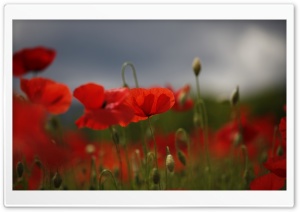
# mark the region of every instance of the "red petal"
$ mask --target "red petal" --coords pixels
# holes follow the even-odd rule
[[[55,114],[60,114],[66,112],[69,108],[71,104],[72,95],[69,89],[66,85],[62,84],[54,83],[56,84],[49,84],[45,86],[44,91],[40,100],[40,102],[46,106],[46,108],[50,113]]]
[[[56,55],[56,54],[55,50],[42,47],[35,47],[37,48],[29,49],[25,49],[23,52],[24,57],[24,61],[25,69],[28,71],[39,71],[43,70],[50,65],[53,61]]]
[[[113,125],[119,124],[123,126],[126,126],[132,119],[134,114],[130,107],[129,107],[125,105],[119,105],[119,106],[113,109],[101,109],[93,111],[86,111],[76,122],[76,124],[79,128],[86,127],[96,130],[102,130],[107,128]]]
[[[43,78],[34,78],[29,80],[25,79],[21,79],[21,88],[26,94],[29,100],[33,103],[43,105],[50,113],[54,114],[58,114],[63,113],[67,111],[71,103],[71,99],[72,97],[68,87],[63,84],[57,83],[51,80]]]
[[[104,90],[103,86],[92,83],[88,83],[88,84],[83,85],[75,89],[73,95],[84,105],[86,109],[93,110],[101,108],[104,101]]]
[[[30,101],[34,103],[39,103],[41,97],[44,89],[47,84],[51,84],[55,83],[52,80],[43,78],[34,78],[32,79],[21,79],[21,90],[26,93],[27,96]]]
[[[129,89],[127,88],[117,88],[119,89],[114,89],[106,90],[104,96],[105,94],[105,100],[107,104],[106,103],[106,108],[113,108],[119,105],[125,101],[128,98],[129,94]]]
[[[283,178],[281,178],[276,175],[272,173],[271,173],[264,175],[253,180],[250,184],[250,189],[253,190],[279,190],[283,188],[285,184],[285,179]]]
[[[286,178],[286,156],[277,156],[277,157],[269,159],[264,165],[267,169],[275,174],[280,177],[285,178]]]

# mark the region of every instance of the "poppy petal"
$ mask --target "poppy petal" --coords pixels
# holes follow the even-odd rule
[[[283,188],[285,184],[285,179],[283,178],[281,178],[276,175],[272,173],[271,173],[264,175],[253,180],[250,184],[250,189],[253,190],[279,190]]]
[[[44,104],[49,112],[53,114],[60,114],[66,112],[69,108],[71,104],[71,100],[72,98],[71,93],[69,89],[66,85],[57,83],[53,84],[50,84],[46,85],[43,92],[41,97],[40,102]]]
[[[101,108],[104,101],[104,90],[103,86],[92,83],[88,83],[88,84],[83,85],[75,89],[73,95],[84,105],[86,109],[93,110]]]
[[[269,159],[264,165],[268,170],[280,177],[285,178],[286,178],[286,156],[277,156],[277,157]]]

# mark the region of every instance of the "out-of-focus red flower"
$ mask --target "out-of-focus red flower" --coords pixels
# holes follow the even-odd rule
[[[33,164],[35,156],[39,158],[43,165],[49,169],[55,169],[61,166],[65,161],[66,163],[67,154],[64,149],[59,146],[53,141],[48,136],[45,131],[46,113],[45,109],[39,105],[35,105],[29,102],[14,95],[13,100],[13,153],[14,163],[17,163],[19,161],[25,160],[27,164]]]
[[[273,173],[269,173],[269,174],[264,175],[253,180],[250,184],[250,189],[253,190],[278,190],[283,188],[285,184],[285,179],[280,177],[279,177]]]
[[[37,47],[35,48],[27,48],[17,52],[13,55],[13,75],[16,76],[21,76],[31,71],[36,72],[42,71],[43,70],[49,66],[53,61],[56,55],[56,51],[55,50],[43,47]]]
[[[211,151],[214,156],[221,157],[227,156],[230,152],[240,133],[242,136],[242,142],[246,145],[249,158],[254,158],[264,149],[268,149],[271,145],[273,135],[273,131],[274,127],[273,119],[267,116],[255,119],[251,121],[247,120],[246,116],[242,114],[241,117],[241,133],[239,129],[239,123],[235,120],[228,123],[219,130],[216,134],[214,141],[211,145]]]
[[[132,88],[134,89],[130,89],[130,95],[126,102],[133,110],[135,115],[133,119],[134,122],[141,121],[139,120],[144,120],[153,115],[163,113],[169,110],[174,105],[175,101],[173,93],[168,89],[166,88],[152,88],[148,89],[142,88]]]
[[[21,79],[21,88],[23,92],[25,92],[29,100],[33,103],[41,105],[49,112],[53,114],[60,114],[65,112],[69,109],[71,102],[72,95],[69,89],[66,85],[59,83],[49,79],[41,78],[34,78],[30,79]]]
[[[284,118],[281,118],[279,126],[279,130],[282,137],[282,140],[285,144],[286,142],[286,117],[282,117]]]
[[[279,156],[272,158],[268,159],[268,160],[264,165],[268,170],[280,177],[285,178],[286,178],[286,157],[285,155],[283,156]]]
[[[191,109],[192,108],[193,108],[194,103],[192,99],[189,96],[190,91],[190,87],[189,85],[185,85],[185,86],[176,91],[174,91],[172,87],[169,85],[166,87],[171,90],[173,93],[175,98],[175,102],[172,108],[172,110],[178,111],[178,112],[182,111],[186,111]]]
[[[76,122],[76,124],[79,128],[86,127],[97,130],[105,129],[113,125],[119,124],[123,126],[129,124],[134,115],[132,109],[124,103],[129,94],[128,88],[123,88],[107,90],[104,90],[103,86],[92,83],[87,83],[89,84],[82,85],[74,90],[74,96],[84,105],[85,109],[84,113]]]

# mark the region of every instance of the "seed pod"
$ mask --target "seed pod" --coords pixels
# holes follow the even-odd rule
[[[62,182],[62,179],[59,173],[57,172],[56,172],[53,178],[53,184],[56,189],[57,189],[61,186]]]
[[[239,86],[236,87],[236,88],[232,93],[230,100],[232,106],[234,106],[238,103],[239,99]]]
[[[152,170],[152,179],[154,184],[158,184],[160,181],[160,175],[158,169],[154,168]]]
[[[21,178],[23,175],[24,170],[24,166],[22,162],[18,162],[17,165],[17,167],[16,168],[18,177]]]
[[[43,164],[41,162],[38,158],[35,158],[35,161],[34,161],[38,168],[42,169],[43,168]]]
[[[185,166],[186,164],[186,158],[184,154],[181,150],[178,150],[177,155],[180,162]]]
[[[193,62],[192,67],[195,75],[198,76],[199,75],[201,70],[201,66],[202,66],[199,58],[197,57],[196,57]]]

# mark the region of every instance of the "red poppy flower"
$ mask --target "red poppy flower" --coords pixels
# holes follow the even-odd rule
[[[76,121],[76,124],[79,128],[86,127],[97,130],[105,129],[113,125],[119,124],[123,126],[129,124],[134,115],[132,109],[124,103],[129,94],[128,88],[113,89],[109,90],[104,90],[103,86],[92,83],[88,83],[79,87],[74,90],[74,95],[85,107],[85,111],[83,115]]]
[[[127,103],[134,111],[135,116],[133,119],[134,122],[141,121],[139,120],[144,120],[153,115],[163,113],[169,110],[173,106],[175,102],[174,95],[169,89],[165,88],[152,88],[148,89],[142,88],[134,88],[130,90],[130,95],[128,99],[127,98]]]
[[[269,159],[264,165],[268,170],[280,177],[285,178],[286,178],[286,157],[285,155],[283,156],[279,156]]]
[[[21,79],[21,88],[23,92],[25,92],[29,100],[33,103],[43,105],[47,111],[53,114],[60,114],[66,112],[70,106],[72,96],[69,89],[66,85],[55,82],[49,79],[41,78],[34,78],[29,80],[27,79]]]
[[[185,86],[176,91],[175,92],[171,86],[167,86],[167,88],[171,90],[173,93],[175,98],[175,102],[172,108],[172,110],[178,111],[178,112],[182,111],[186,111],[191,109],[193,107],[194,103],[192,99],[190,98],[189,97],[190,87],[189,85],[185,85]]]
[[[253,190],[278,190],[283,188],[285,184],[285,179],[283,178],[281,178],[276,175],[272,173],[271,173],[264,175],[253,180],[250,184],[250,189]]]
[[[13,55],[13,75],[16,76],[20,76],[29,72],[30,71],[38,72],[43,70],[49,66],[55,58],[56,54],[55,50],[46,48],[44,47],[38,47],[34,48],[30,48],[24,49],[18,52]]]
[[[25,160],[27,164],[32,164],[36,155],[46,167],[50,169],[55,169],[62,165],[66,160],[67,155],[63,148],[54,143],[51,138],[47,134],[45,130],[46,116],[47,115],[45,110],[42,106],[34,104],[14,96],[13,101],[13,149],[14,163],[17,163],[19,161]]]

